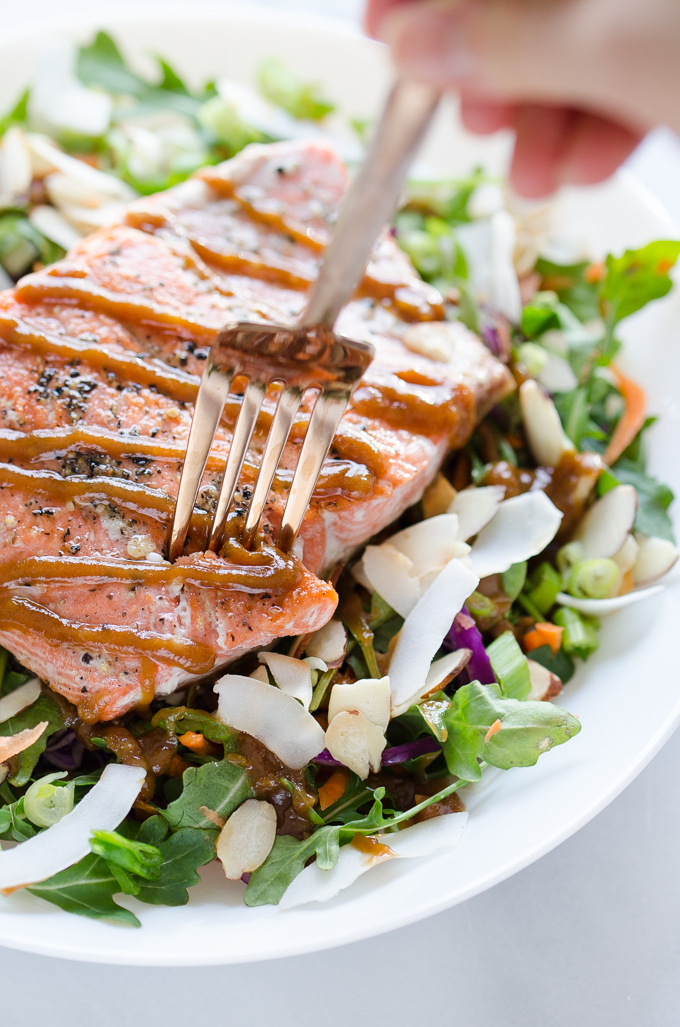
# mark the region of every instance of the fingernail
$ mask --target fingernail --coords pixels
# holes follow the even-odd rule
[[[466,19],[464,9],[418,3],[410,3],[397,8],[385,18],[380,27],[380,38],[390,46],[395,63],[402,73],[419,80],[444,84],[469,79],[474,73],[477,66],[467,38]]]

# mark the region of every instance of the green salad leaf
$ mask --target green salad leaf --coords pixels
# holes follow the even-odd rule
[[[137,838],[138,843],[145,843],[156,848],[162,858],[157,878],[140,882],[137,897],[140,901],[150,904],[174,906],[185,905],[189,898],[187,889],[200,881],[197,869],[215,859],[215,842],[218,830],[203,830],[191,828],[182,828],[166,837],[167,825],[161,817],[151,817],[141,825]]]
[[[541,275],[541,290],[555,292],[560,301],[583,323],[600,316],[599,297],[599,288],[597,282],[587,280],[586,275],[589,264],[585,262],[572,265],[560,265],[540,258],[535,265],[536,272]]]
[[[169,804],[162,814],[173,829],[192,828],[214,830],[215,825],[201,810],[201,806],[225,818],[244,801],[253,796],[247,773],[243,768],[227,761],[206,763],[198,767],[191,767],[184,771],[182,796]]]
[[[91,853],[71,867],[38,884],[33,885],[26,890],[56,905],[65,911],[94,919],[104,919],[135,927],[141,926],[137,917],[130,911],[118,905],[113,899],[113,895],[121,891],[120,884],[103,858]]]
[[[197,710],[185,707],[167,707],[158,711],[151,720],[152,727],[160,727],[172,734],[178,736],[190,731],[200,733],[208,740],[223,744],[226,752],[237,751],[236,741],[231,731],[208,713],[202,710]]]
[[[675,541],[672,523],[667,511],[675,496],[670,488],[642,470],[639,464],[621,457],[611,469],[607,484],[611,487],[620,483],[629,484],[635,487],[638,498],[638,507],[634,529],[646,536],[655,536]]]
[[[531,685],[527,660],[512,632],[508,630],[495,639],[486,649],[489,658],[496,678],[505,696],[519,700],[525,700],[531,691]]]
[[[673,286],[668,273],[680,254],[680,240],[658,240],[636,250],[626,250],[622,256],[617,258],[610,254],[606,260],[607,274],[601,290],[601,297],[604,303],[607,320],[612,324],[616,324],[624,318],[634,313],[653,300],[665,296]]]
[[[498,684],[483,685],[476,681],[458,689],[444,718],[449,734],[443,745],[444,754],[450,772],[471,781],[479,780],[481,776],[480,760],[505,770],[513,767],[534,765],[541,754],[567,741],[580,731],[581,726],[578,720],[565,710],[548,703],[503,698]],[[498,721],[501,725],[496,731],[492,730]]]
[[[261,65],[258,72],[258,84],[263,95],[273,103],[290,113],[293,117],[304,120],[319,121],[335,110],[335,105],[321,94],[319,85],[315,83],[303,83],[284,62],[276,58],[268,58]]]

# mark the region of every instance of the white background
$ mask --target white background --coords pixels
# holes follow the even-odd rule
[[[625,793],[579,833],[533,866],[475,899],[414,926],[369,941],[318,954],[272,962],[222,968],[157,970],[77,964],[0,949],[0,1023],[9,1027],[112,1027],[132,1021],[154,1027],[167,1024],[226,1023],[234,1027],[337,1025],[378,1022],[403,1027],[433,1023],[485,1027],[673,1027],[680,1018],[680,890],[680,737],[678,733]],[[680,143],[663,131],[646,141],[630,165],[680,223]],[[56,17],[111,10],[105,0],[59,0],[35,0],[21,7],[0,0],[0,30]],[[268,0],[270,6],[358,19],[363,0]],[[146,0],[115,5],[116,11],[159,6]]]

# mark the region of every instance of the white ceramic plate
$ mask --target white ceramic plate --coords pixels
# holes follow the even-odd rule
[[[257,960],[314,951],[371,936],[416,921],[481,892],[523,868],[571,835],[609,803],[645,766],[680,721],[680,678],[677,665],[677,626],[680,621],[680,590],[673,586],[648,603],[629,608],[605,622],[599,654],[569,683],[561,702],[582,719],[583,730],[572,742],[544,756],[536,767],[501,773],[487,789],[469,797],[470,821],[460,849],[454,854],[378,867],[331,903],[280,913],[276,907],[246,908],[241,902],[242,884],[228,884],[218,866],[208,866],[185,908],[152,907],[126,900],[144,924],[138,932],[72,916],[25,893],[0,900],[0,944],[27,951],[88,961],[143,965],[203,965]],[[346,115],[372,115],[390,77],[381,49],[339,25],[263,13],[200,13],[192,6],[191,14],[109,22],[109,26],[129,54],[143,64],[149,49],[168,57],[191,81],[226,74],[250,83],[261,59],[272,54],[286,58],[303,77],[321,81]],[[630,319],[625,328],[627,347],[623,364],[648,390],[651,410],[663,418],[653,432],[652,469],[680,492],[680,448],[677,444],[680,386],[680,299],[676,294]],[[629,177],[622,175],[605,187],[565,194],[559,211],[569,231],[588,238],[595,254],[677,234],[663,210]],[[461,172],[478,162],[500,167],[508,140],[478,140],[455,133],[449,112],[444,112],[422,160],[443,175]],[[41,42],[56,31],[53,25],[40,34],[18,34],[0,39],[0,108],[4,110],[28,80]],[[60,28],[61,33],[85,40],[98,23]]]

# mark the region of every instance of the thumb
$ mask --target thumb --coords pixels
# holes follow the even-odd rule
[[[630,36],[631,21],[637,21],[635,0],[561,0],[422,0],[393,6],[380,22],[379,37],[390,45],[395,63],[405,75],[446,87],[454,87],[466,93],[512,101],[580,106],[611,114],[627,122],[646,126],[664,115],[651,112],[636,89],[630,51],[622,60],[620,33],[625,30]]]

